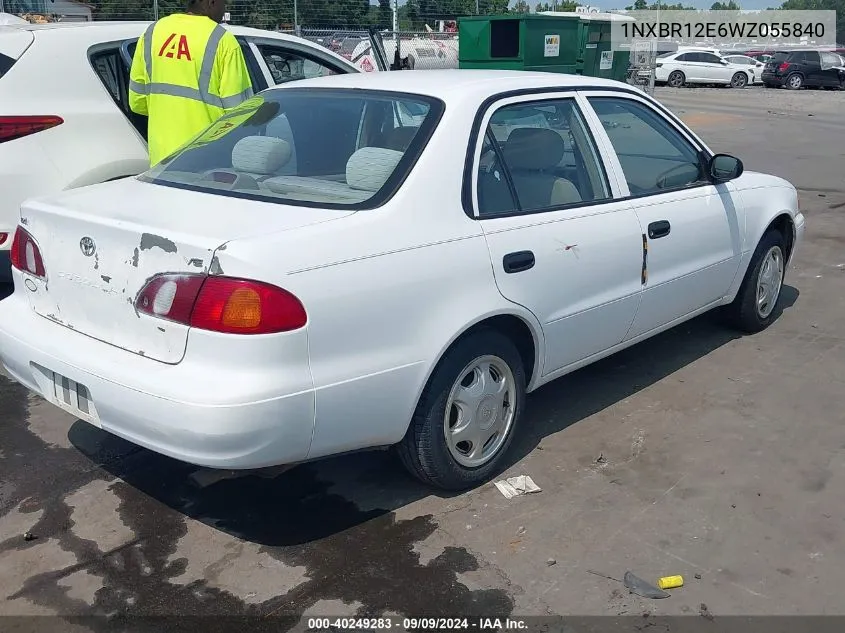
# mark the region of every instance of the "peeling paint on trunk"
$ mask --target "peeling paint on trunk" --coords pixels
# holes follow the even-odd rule
[[[218,257],[214,256],[211,263],[209,270],[209,274],[214,275],[223,275],[224,272],[219,262]]]
[[[159,248],[164,251],[170,253],[176,253],[178,250],[176,244],[172,241],[161,236],[149,233],[142,233],[139,246],[140,250],[150,250],[153,248]]]
[[[202,259],[197,258],[193,258],[188,261],[188,265],[197,267],[198,268],[202,268],[204,263]]]
[[[111,279],[111,277],[106,275],[101,275],[101,278],[104,282],[109,283],[110,283]]]
[[[137,268],[138,267],[139,253],[139,249],[136,247],[134,250],[132,259],[131,260],[131,265]]]

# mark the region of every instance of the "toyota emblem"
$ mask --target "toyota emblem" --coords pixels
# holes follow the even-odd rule
[[[93,256],[96,250],[96,246],[92,238],[85,236],[80,241],[80,248],[82,253],[87,257]]]

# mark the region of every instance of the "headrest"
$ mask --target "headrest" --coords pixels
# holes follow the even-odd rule
[[[558,166],[566,151],[566,144],[562,137],[554,131],[546,128],[516,128],[509,135],[503,149],[506,164],[511,168],[535,170],[552,168]]]
[[[419,127],[400,127],[392,130],[385,135],[384,140],[384,147],[399,151],[403,151],[407,149],[419,130]]]
[[[346,170],[346,181],[350,188],[373,192],[378,191],[390,176],[403,156],[403,152],[389,149],[373,147],[364,147],[353,153],[347,163]]]
[[[291,148],[287,142],[279,138],[268,136],[248,136],[238,141],[232,151],[232,166],[234,170],[253,174],[268,175],[276,173],[287,163],[291,156]]]

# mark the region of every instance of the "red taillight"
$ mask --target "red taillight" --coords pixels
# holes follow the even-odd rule
[[[6,243],[6,242],[8,238],[8,233],[4,232],[0,232],[0,246],[1,246]]]
[[[782,73],[786,72],[790,65],[790,63],[786,62],[782,62],[778,67],[778,72]]]
[[[10,252],[10,260],[13,267],[24,272],[34,275],[40,278],[45,278],[45,270],[42,257],[38,246],[34,239],[26,230],[19,226],[14,236]]]
[[[37,115],[33,116],[0,116],[0,143],[20,138],[61,125],[64,121],[61,117],[52,115]]]
[[[307,321],[306,311],[299,299],[289,292],[275,286],[251,280],[190,274],[163,274],[152,278],[139,293],[135,303],[137,310],[141,313],[178,322],[195,328],[224,333],[247,334],[265,334],[289,331],[303,327]]]

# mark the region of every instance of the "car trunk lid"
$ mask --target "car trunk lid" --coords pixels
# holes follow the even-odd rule
[[[131,352],[173,365],[181,361],[187,344],[188,326],[140,314],[135,309],[135,298],[150,278],[159,273],[220,273],[213,260],[216,249],[230,240],[297,228],[346,216],[349,212],[292,207],[257,201],[240,201],[224,195],[201,193],[141,182],[133,178],[70,191],[54,198],[31,200],[22,206],[21,222],[37,243],[46,269],[46,280],[27,284],[30,305],[36,313],[63,326]]]

